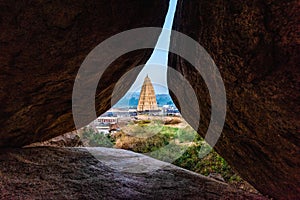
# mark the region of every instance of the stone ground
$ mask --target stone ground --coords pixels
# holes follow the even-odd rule
[[[217,181],[151,158],[143,155],[124,150],[103,148],[65,148],[43,147],[32,147],[21,149],[1,149],[0,158],[0,199],[10,200],[19,199],[54,199],[58,200],[67,199],[262,199],[267,198],[235,189],[222,182]]]

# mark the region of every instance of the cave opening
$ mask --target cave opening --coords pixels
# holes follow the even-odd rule
[[[0,199],[68,199],[104,199],[104,197],[123,199],[152,199],[158,196],[182,199],[186,197],[208,199],[236,199],[227,193],[242,195],[237,199],[246,199],[244,194],[230,189],[222,183],[175,168],[129,177],[128,173],[119,173],[103,165],[104,161],[110,159],[121,166],[121,162],[133,165],[125,159],[117,158],[118,153],[137,160],[146,158],[139,154],[119,149],[108,148],[103,152],[100,147],[91,147],[103,155],[102,161],[93,158],[85,148],[56,148],[60,146],[77,147],[84,143],[77,134],[61,135],[77,128],[73,113],[73,89],[83,62],[91,50],[97,45],[121,33],[141,27],[162,27],[169,4],[169,0],[152,0],[146,1],[134,0],[112,1],[108,0],[74,1],[19,1],[3,0],[0,4],[1,50],[0,61],[2,73],[0,77],[1,86],[0,181]],[[227,105],[226,119],[219,142],[213,148],[250,183],[264,195],[277,199],[299,199],[299,136],[298,132],[299,116],[299,88],[298,43],[299,4],[296,0],[288,1],[275,0],[270,3],[239,1],[216,1],[178,0],[173,29],[177,32],[188,36],[203,46],[214,60],[223,79],[226,90]],[[100,89],[89,96],[98,101],[89,107],[98,113],[83,120],[81,127],[86,125],[111,108],[111,96],[117,82],[126,72],[149,59],[161,31],[156,29],[155,34],[144,32],[137,37],[132,37],[122,43],[115,43],[118,50],[122,50],[127,41],[137,41],[147,46],[143,50],[127,52],[107,68],[106,74],[98,85]],[[203,137],[211,120],[211,99],[205,87],[206,81],[201,80],[202,75],[190,66],[191,62],[173,51],[173,44],[184,48],[179,39],[170,43],[169,64],[172,69],[177,70],[190,82],[200,103],[202,124],[197,132]],[[163,146],[171,137],[180,144],[186,144],[181,136],[189,136],[188,130],[179,130],[178,119],[173,116],[168,116],[167,126],[160,130],[162,123],[160,119],[150,121],[146,118],[131,124],[137,131],[148,127],[144,134],[151,135],[152,142]],[[201,163],[193,164],[196,157],[187,155],[179,161],[188,167],[202,167]],[[162,95],[156,103],[169,106],[173,103]],[[124,95],[136,78],[135,76],[131,81],[123,85],[123,92],[120,96]],[[117,145],[125,145],[128,138],[121,134]],[[103,142],[103,134],[91,134],[94,140]],[[19,148],[39,141],[42,147]],[[102,51],[104,57],[112,57],[113,51]],[[139,97],[128,99],[133,104],[138,105]],[[160,137],[152,138],[157,130],[165,134]],[[178,109],[182,110],[175,97],[169,90]],[[223,160],[212,156],[210,157],[222,165]],[[182,115],[193,126],[193,119]],[[98,81],[98,74],[90,73]],[[168,75],[169,88],[175,85],[171,83]],[[148,146],[138,151],[148,151]],[[149,105],[156,105],[152,98]],[[145,36],[151,38],[144,43]],[[190,148],[189,153],[198,150]],[[188,54],[195,51],[185,50]],[[57,136],[62,137],[46,141]],[[152,160],[146,164],[151,166]]]
[[[257,191],[239,177],[222,157],[217,154],[210,146],[183,118],[170,96],[167,82],[168,58],[169,52],[160,48],[169,49],[172,26],[177,4],[177,0],[170,0],[168,11],[165,20],[163,28],[153,52],[145,65],[136,66],[142,68],[135,81],[123,98],[122,98],[109,110],[96,119],[90,124],[81,129],[76,131],[75,136],[71,134],[67,137],[72,137],[72,146],[85,146],[95,157],[99,156],[99,150],[95,151],[90,147],[104,147],[122,149],[128,150],[146,155],[165,162],[174,164],[183,168],[203,174],[220,181],[232,182],[249,191]],[[154,95],[156,103],[160,110],[156,110],[146,109],[139,113],[138,108],[141,98],[142,88],[145,83],[146,76],[150,78],[150,85],[155,92]],[[58,139],[54,138],[47,144],[55,144]],[[150,97],[149,92],[145,92],[145,96]],[[122,162],[122,158],[119,157],[117,162]],[[130,172],[137,169],[131,167]],[[123,75],[127,75],[131,73],[130,71]],[[153,101],[146,102],[151,105]],[[118,165],[112,165],[118,169]],[[114,101],[112,96],[112,102]],[[64,145],[63,143],[58,145]]]

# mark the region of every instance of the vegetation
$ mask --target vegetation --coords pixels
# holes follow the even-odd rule
[[[229,182],[236,181],[240,181],[240,179],[231,168],[224,159],[220,156],[213,150],[205,156],[202,158],[199,154],[200,150],[203,145],[208,146],[208,144],[203,142],[202,143],[201,145],[198,143],[189,147],[184,154],[173,163],[174,164],[183,168],[199,173],[204,175],[208,175],[214,173],[220,174],[224,179],[225,181]],[[211,147],[206,147],[209,149]]]
[[[83,130],[82,138],[84,142],[85,140],[87,145],[91,147],[112,147],[114,146],[114,142],[111,138],[110,135],[98,134],[92,129],[87,127],[86,126]]]
[[[155,158],[165,161],[171,162],[178,166],[204,175],[208,175],[214,173],[220,174],[226,182],[240,182],[241,178],[234,172],[224,159],[215,152],[190,126],[183,128],[179,128],[170,126],[166,126],[158,120],[142,120],[140,121],[132,122],[121,131],[114,134],[105,136],[105,135],[96,133],[91,129],[85,129],[82,138],[88,140],[90,146],[95,146],[112,147],[125,149],[140,153],[144,153]]]

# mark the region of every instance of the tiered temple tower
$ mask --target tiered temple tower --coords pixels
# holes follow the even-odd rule
[[[147,74],[144,80],[144,82],[141,89],[138,105],[137,110],[137,112],[145,112],[158,111],[158,109],[155,92],[152,84],[150,79]]]

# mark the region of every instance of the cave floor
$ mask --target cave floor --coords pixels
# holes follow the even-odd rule
[[[65,199],[267,199],[264,197],[235,189],[226,184],[163,162],[154,159],[143,155],[120,149],[100,148],[65,148],[43,147],[31,147],[33,148],[13,149],[1,149],[0,156],[0,199],[54,199],[58,200]]]

